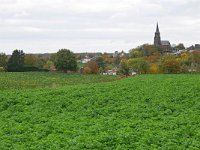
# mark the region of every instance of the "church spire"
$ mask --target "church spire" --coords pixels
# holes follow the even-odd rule
[[[157,46],[161,46],[161,38],[158,24],[157,22],[157,26],[154,39],[154,45]]]
[[[159,33],[159,29],[158,22],[157,23],[156,33]]]

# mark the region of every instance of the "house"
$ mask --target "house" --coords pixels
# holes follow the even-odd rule
[[[117,51],[115,51],[113,55],[113,58],[115,58],[119,56],[119,52]]]
[[[110,75],[117,75],[117,70],[115,69],[111,69],[113,70],[107,70],[107,74]]]
[[[193,45],[187,48],[187,50],[191,51],[194,50],[200,50],[200,44],[197,44]]]
[[[195,44],[195,50],[200,50],[200,44]]]
[[[193,45],[187,48],[187,50],[190,50],[188,51],[193,50],[196,48],[193,46]]]
[[[84,57],[81,61],[81,63],[85,64],[91,61],[91,57],[90,59],[86,54],[85,59]]]
[[[132,77],[133,76],[137,75],[137,72],[133,71],[131,73]]]
[[[120,58],[128,56],[129,55],[122,50],[121,52],[115,51],[113,55],[113,58],[120,57]]]
[[[112,70],[107,70],[107,71],[102,74],[104,75],[115,75],[113,76],[117,75],[117,69],[110,69]]]

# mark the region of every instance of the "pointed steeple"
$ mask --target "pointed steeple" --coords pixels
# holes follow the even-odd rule
[[[154,45],[157,46],[161,46],[161,38],[159,29],[158,22],[157,25],[154,39]]]
[[[157,23],[156,33],[159,33],[159,29],[158,22]]]

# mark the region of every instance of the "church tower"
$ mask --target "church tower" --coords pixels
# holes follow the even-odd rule
[[[157,22],[157,26],[154,39],[154,45],[157,46],[161,46],[161,40],[159,28],[158,24]]]

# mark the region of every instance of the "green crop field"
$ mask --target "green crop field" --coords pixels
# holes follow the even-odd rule
[[[22,150],[20,149],[41,150],[46,149],[59,150],[64,149],[68,150],[97,149],[101,150],[105,149],[109,150],[114,149],[120,150],[133,149],[142,149],[179,150],[189,149],[196,150],[200,149],[200,75],[142,75],[125,79],[119,80],[109,77],[106,83],[98,80],[91,76],[91,78],[78,76],[64,77],[66,75],[56,75],[58,79],[52,79],[54,75],[44,75],[22,74],[19,73],[16,78],[11,74],[0,77],[1,88],[3,88],[0,93],[0,149],[4,150],[11,149]],[[17,86],[26,83],[20,91],[15,88],[15,83]],[[52,82],[61,85],[52,88]],[[33,86],[28,84],[38,82],[37,86]],[[65,80],[72,84],[62,84]],[[26,80],[20,79],[21,74]],[[10,78],[13,83],[9,83]],[[80,78],[85,79],[83,82]],[[75,84],[75,81],[80,82]],[[49,79],[51,81],[44,81]]]
[[[42,73],[38,72],[22,73],[11,73],[5,72],[7,73],[0,73],[0,90],[22,89],[42,88],[54,88],[69,85],[75,85],[86,84],[95,83],[108,82],[113,81],[118,79],[118,77],[112,76],[91,75],[69,74],[69,75],[62,73]]]

